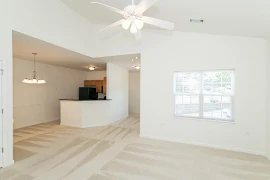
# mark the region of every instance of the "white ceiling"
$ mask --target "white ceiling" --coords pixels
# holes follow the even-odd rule
[[[186,32],[196,32],[227,35],[270,38],[270,0],[160,0],[157,4],[149,9],[144,15],[153,17],[169,21],[174,22],[176,26],[175,30]],[[96,1],[110,5],[120,9],[123,9],[126,5],[131,4],[131,0],[62,0],[65,4],[89,20],[92,24],[110,24],[122,18],[121,15],[115,13],[95,4],[90,5],[89,1]],[[189,21],[190,18],[200,18],[204,19],[205,23],[201,25],[197,24],[191,24]],[[141,0],[134,0],[137,3]]]
[[[132,58],[139,57],[141,56],[139,54],[108,57],[92,58],[63,48],[32,37],[13,31],[13,57],[15,58],[27,60],[33,60],[32,52],[38,53],[36,58],[37,62],[64,67],[81,70],[89,71],[89,66],[93,66],[98,67],[95,69],[99,71],[106,70],[106,62],[110,62],[125,68],[129,70],[134,70],[135,62],[131,62]],[[136,63],[140,64],[138,59]]]
[[[43,41],[23,34],[13,31],[13,57],[26,60],[33,60],[32,52],[37,52],[37,62],[70,68],[81,70],[89,71],[88,68],[90,66],[96,66],[98,70],[106,70],[106,63],[99,59],[94,59],[90,57],[86,56],[80,54],[49,43]]]
[[[114,64],[129,70],[130,71],[140,71],[136,69],[135,66],[139,65],[139,66],[141,65],[140,54],[131,54],[129,55],[114,56],[108,57],[104,57],[98,58],[106,62],[110,62]]]

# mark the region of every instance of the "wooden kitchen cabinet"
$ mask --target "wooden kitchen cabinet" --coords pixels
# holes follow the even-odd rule
[[[103,82],[103,93],[106,94],[107,86],[107,81],[106,77],[104,77]]]
[[[84,82],[84,86],[95,86],[96,85],[95,81],[91,80],[85,80]]]
[[[103,80],[96,80],[95,84],[96,88],[96,92],[99,93],[104,93],[102,92]]]
[[[85,88],[86,87],[89,86],[89,81],[85,80],[84,83]]]
[[[84,83],[85,88],[86,87],[91,86],[95,86],[96,88],[96,92],[99,93],[103,93],[103,89],[102,91],[103,87],[102,89],[103,84],[103,80],[85,80]]]

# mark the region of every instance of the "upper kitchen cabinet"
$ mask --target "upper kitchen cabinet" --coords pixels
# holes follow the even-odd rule
[[[103,86],[102,88],[103,84],[103,80],[96,80],[95,85],[96,83],[96,92],[99,93],[103,93]]]
[[[84,82],[84,86],[96,86],[96,84],[95,80],[85,80]]]
[[[107,86],[107,79],[108,78],[104,77],[103,84],[103,93],[106,94]]]
[[[84,86],[87,86],[85,87],[90,86],[95,86],[96,88],[96,92],[99,93],[104,93],[104,84],[103,80],[85,80],[84,82]]]

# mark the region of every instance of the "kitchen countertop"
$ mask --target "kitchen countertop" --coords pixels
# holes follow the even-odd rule
[[[113,99],[105,99],[93,100],[89,99],[91,100],[86,100],[72,99],[58,99],[61,101],[110,101]]]

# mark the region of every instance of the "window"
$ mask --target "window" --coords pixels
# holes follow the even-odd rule
[[[208,71],[186,72],[174,72],[174,83],[175,105],[175,116],[184,117],[190,117],[231,121],[233,120],[233,116],[234,84],[234,70],[224,70],[220,71]]]

